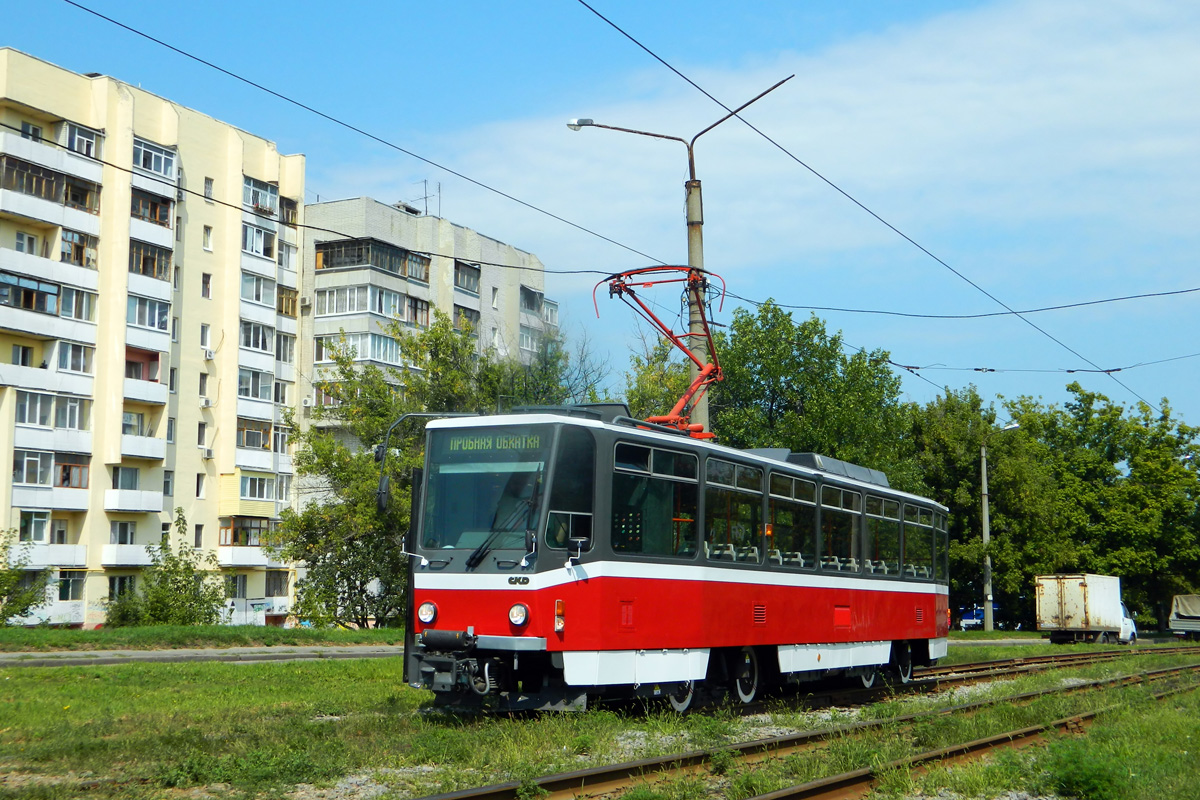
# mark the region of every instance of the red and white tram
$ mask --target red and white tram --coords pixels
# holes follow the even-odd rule
[[[930,500],[890,489],[883,474],[829,459],[779,450],[741,451],[630,418],[623,406],[603,405],[434,421],[427,426],[427,456],[407,547],[413,557],[406,681],[434,692],[437,702],[509,709],[583,709],[591,699],[614,696],[663,696],[681,710],[702,694],[728,691],[745,703],[754,700],[769,683],[843,675],[871,684],[882,670],[908,681],[913,665],[929,665],[947,653],[948,593],[946,508]]]

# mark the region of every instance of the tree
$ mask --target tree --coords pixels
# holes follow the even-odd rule
[[[109,600],[105,623],[112,627],[162,625],[211,625],[220,623],[228,593],[225,581],[218,568],[216,557],[210,552],[204,557],[187,545],[188,526],[182,507],[175,510],[174,530],[179,543],[172,547],[170,532],[164,532],[158,546],[149,548],[151,564],[144,569],[137,589]]]
[[[886,351],[846,353],[840,334],[828,335],[824,323],[815,316],[799,324],[770,300],[753,313],[738,308],[719,352],[725,378],[712,390],[713,428],[722,442],[737,447],[784,447],[796,452],[813,451],[887,472],[894,485],[910,488],[916,479],[905,447],[909,410],[900,400],[900,379],[889,368]]]
[[[17,531],[11,530],[0,531],[0,625],[19,624],[19,620],[46,603],[50,574],[48,570],[33,570],[29,568],[30,557],[28,544],[22,545],[17,542]]]
[[[626,389],[626,399],[633,417],[640,419],[667,413],[690,386],[689,363],[667,339],[659,338],[652,342],[644,334],[641,339],[641,353],[636,353],[631,357],[630,372],[625,373]]]

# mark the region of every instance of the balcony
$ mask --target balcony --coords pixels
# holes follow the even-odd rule
[[[100,236],[100,221],[98,216],[76,208],[66,206],[59,202],[38,197],[7,189],[0,189],[0,212],[17,216],[35,219],[52,225],[65,227],[94,236]]]
[[[88,511],[90,506],[89,489],[77,488],[53,487],[50,506],[53,510],[72,511]]]
[[[124,399],[126,400],[151,404],[166,405],[169,393],[167,385],[158,382],[126,378],[124,382]]]
[[[165,458],[166,450],[166,441],[157,437],[123,434],[121,438],[121,453],[123,457],[142,459],[161,460]]]
[[[174,232],[171,228],[134,217],[130,218],[130,237],[134,239],[171,250],[174,246]]]
[[[223,545],[217,547],[217,558],[219,567],[236,568],[242,568],[275,566],[278,562],[271,560],[262,546],[237,546]]]
[[[6,247],[0,249],[0,269],[29,276],[38,279],[85,289],[95,292],[98,291],[98,270],[80,266],[18,251]]]
[[[124,567],[135,566],[139,567],[148,566],[152,563],[150,555],[151,549],[145,545],[135,545],[108,544],[102,546],[101,562],[104,567]]]
[[[16,625],[31,626],[43,624],[52,625],[64,625],[68,626],[81,625],[85,622],[85,605],[83,600],[69,601],[53,600],[32,610],[27,617],[17,618]]]
[[[163,491],[151,491],[120,489],[105,490],[104,511],[113,512],[159,512],[163,510]]]
[[[14,428],[13,446],[18,449],[46,450],[51,451],[77,453],[90,453],[92,448],[92,435],[90,431],[36,427],[19,425]]]
[[[28,546],[19,545],[11,550],[9,558],[11,563],[14,557],[24,556],[28,558],[25,566],[29,569],[42,569],[54,567],[87,567],[87,545],[51,544],[43,544],[39,543]]]
[[[253,448],[237,447],[235,451],[235,466],[245,469],[268,472],[273,471],[274,461],[273,454],[270,450],[259,448]]]
[[[0,135],[0,151],[26,161],[97,184],[101,182],[103,174],[103,165],[97,160],[47,142],[27,139],[15,131],[2,131]]]
[[[91,396],[93,389],[93,379],[91,375],[33,367],[29,367],[0,363],[0,385],[16,387],[29,390],[53,393],[62,393],[86,396]]]
[[[97,339],[97,326],[93,323],[80,321],[59,316],[0,304],[0,328],[13,331],[32,332],[41,337],[78,342],[95,346]]]

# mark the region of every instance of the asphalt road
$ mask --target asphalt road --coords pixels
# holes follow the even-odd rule
[[[257,662],[352,658],[399,658],[404,652],[403,645],[351,645],[347,646],[304,646],[238,647],[199,649],[51,651],[0,653],[0,667],[61,666],[85,666],[142,663],[165,663],[197,661]]]

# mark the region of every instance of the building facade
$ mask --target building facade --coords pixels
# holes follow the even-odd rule
[[[389,327],[393,320],[414,331],[429,327],[435,308],[478,337],[480,352],[492,350],[500,357],[530,361],[542,336],[558,326],[558,304],[544,296],[544,268],[537,256],[438,217],[424,215],[406,204],[389,205],[366,197],[313,204],[307,205],[302,284],[313,288],[301,314],[302,360],[315,366],[309,376],[319,380],[332,349],[343,338],[355,348],[357,359],[385,368],[403,366],[398,345]],[[315,404],[330,402],[318,388],[303,385],[304,403]]]
[[[92,626],[104,622],[104,599],[134,588],[150,553],[181,508],[188,524],[188,546],[217,554],[219,564],[232,572],[231,622],[279,622],[286,615],[293,570],[270,559],[259,538],[290,497],[292,468],[282,408],[299,404],[298,342],[301,283],[304,157],[279,154],[274,143],[106,76],[73,73],[9,48],[0,48],[0,456],[12,459],[11,481],[0,490],[0,524],[17,530],[35,568],[49,568],[56,579],[51,603],[34,613],[51,623]]]

